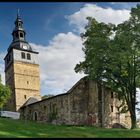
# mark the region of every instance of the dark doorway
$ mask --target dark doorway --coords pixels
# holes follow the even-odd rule
[[[35,121],[37,121],[37,112],[34,112],[33,119]]]

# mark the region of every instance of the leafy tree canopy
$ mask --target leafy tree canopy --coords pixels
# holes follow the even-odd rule
[[[4,107],[3,106],[7,101],[10,96],[10,92],[11,94],[10,89],[8,86],[4,86],[1,82],[1,76],[0,78],[0,108]]]
[[[83,72],[88,75],[88,77],[92,79],[97,81],[97,83],[103,84],[110,87],[112,89],[117,93],[119,98],[125,101],[127,105],[127,109],[124,110],[129,110],[131,119],[132,129],[136,127],[136,111],[135,113],[137,103],[136,98],[136,92],[137,94],[136,88],[140,86],[140,5],[137,5],[136,8],[131,8],[131,18],[116,26],[112,24],[99,23],[95,18],[88,17],[88,25],[85,27],[86,31],[85,33],[81,34],[81,36],[84,41],[83,46],[84,44],[83,50],[85,54],[85,60],[76,65],[75,70],[77,72]]]

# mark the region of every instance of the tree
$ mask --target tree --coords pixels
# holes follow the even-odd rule
[[[85,53],[85,60],[76,65],[75,70],[77,73],[82,71],[86,74],[88,74],[88,77],[94,80],[96,80],[98,85],[102,85],[103,84],[108,86],[112,89],[117,93],[119,98],[126,102],[127,106],[125,110],[130,112],[131,122],[131,129],[136,128],[136,103],[137,105],[136,96],[136,88],[140,86],[140,13],[140,7],[138,4],[137,7],[131,9],[131,15],[130,19],[116,26],[112,24],[99,23],[94,19],[88,17],[88,24],[86,27],[86,32],[81,36],[84,40],[84,46],[83,50]],[[97,87],[100,88],[100,86]]]
[[[54,96],[53,94],[50,94],[42,96],[42,99],[46,99]]]
[[[3,106],[7,101],[10,96],[10,88],[8,86],[4,86],[1,82],[1,75],[0,78],[0,108],[4,107]]]

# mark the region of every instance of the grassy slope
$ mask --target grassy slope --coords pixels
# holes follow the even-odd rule
[[[82,138],[86,137],[95,138],[114,138],[112,137],[120,138],[139,137],[140,139],[140,129],[133,130],[117,129],[105,129],[83,126],[84,127],[74,126],[59,126],[42,123],[28,122],[3,118],[0,118],[0,137],[8,137],[13,138],[11,137],[22,138],[37,138],[41,137],[50,138]]]

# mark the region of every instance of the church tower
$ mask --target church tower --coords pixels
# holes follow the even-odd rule
[[[40,84],[39,67],[38,56],[38,52],[33,51],[32,48],[26,40],[25,37],[26,33],[23,28],[23,24],[18,11],[17,17],[15,21],[15,27],[12,33],[13,39],[8,49],[7,50],[7,54],[4,59],[5,63],[5,75],[6,85],[10,85],[9,86],[11,90],[12,91],[11,96],[7,103],[5,107],[6,110],[13,111],[19,111],[20,107],[31,97],[33,97],[39,100],[40,100]]]

